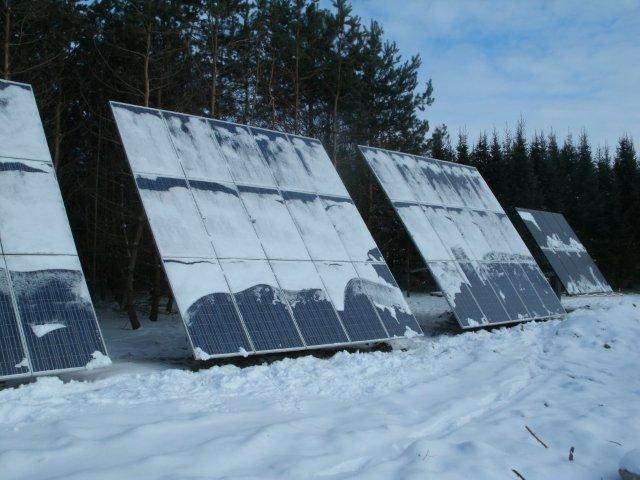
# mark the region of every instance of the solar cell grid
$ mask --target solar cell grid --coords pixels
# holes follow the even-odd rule
[[[131,135],[121,135],[128,158],[131,147],[134,159],[130,163],[171,286],[197,359],[380,340],[390,337],[379,318],[389,313],[378,306],[385,305],[403,322],[402,332],[394,331],[393,336],[405,335],[407,326],[417,334],[421,330],[396,288],[389,285],[376,289],[363,283],[353,263],[376,261],[385,266],[381,254],[322,146],[317,140],[247,126],[111,102],[119,131],[133,124],[144,138],[133,148]],[[167,174],[165,166],[173,162],[166,157],[158,171],[137,159],[153,156],[153,151],[141,152],[155,135],[166,137],[171,144],[170,151],[182,175]],[[199,279],[200,287],[188,286],[194,283],[186,277]],[[158,118],[164,119],[164,129],[157,122]],[[139,125],[148,120],[151,126]]]
[[[32,90],[29,85],[0,80],[0,378],[55,372],[62,370],[85,368],[97,353],[107,355],[80,265],[54,169]]]
[[[363,156],[396,210],[437,283],[445,294],[460,324],[464,328],[488,324],[500,324],[564,314],[559,302],[533,262],[533,258],[484,180],[475,168],[437,160],[367,147],[359,147]]]
[[[517,209],[518,214],[531,234],[535,242],[542,251],[554,271],[569,294],[576,295],[599,293],[611,293],[612,289],[576,235],[567,222],[563,215],[557,213],[526,209]]]

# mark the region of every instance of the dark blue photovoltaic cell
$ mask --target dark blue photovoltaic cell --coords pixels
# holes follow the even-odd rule
[[[246,335],[239,315],[220,267],[216,260],[176,259],[164,259],[164,265],[169,281],[176,286],[177,300],[183,303],[187,297],[191,299],[188,305],[180,305],[180,309],[185,312],[184,321],[194,346],[200,349],[199,355],[203,360],[208,355],[220,355],[251,351],[252,347]]]
[[[271,265],[277,280],[282,289],[291,308],[303,338],[307,345],[323,345],[347,343],[348,339],[314,265],[310,262],[296,262],[272,261]]]
[[[551,315],[561,315],[565,314],[564,310],[561,305],[556,295],[551,288],[546,280],[542,275],[537,265],[531,264],[522,264],[522,268],[533,285],[539,297]]]
[[[303,343],[290,312],[284,292],[279,288],[270,267],[266,261],[240,260],[233,261],[225,260],[220,262],[243,320],[255,347],[256,351],[269,351],[304,347]]]
[[[482,274],[478,270],[478,263],[466,262],[460,262],[460,267],[467,279],[474,297],[479,306],[487,318],[491,319],[491,323],[501,323],[509,321],[510,319],[500,300],[486,277],[483,278]]]
[[[365,289],[388,333],[392,337],[406,336],[408,332],[420,333],[420,326],[408,307],[401,291],[386,264],[366,263],[355,263],[354,265],[358,274],[363,282]]]
[[[550,212],[524,209],[516,209],[537,244],[569,294],[574,295],[578,294],[609,293],[613,291],[562,214]]]
[[[16,375],[29,373],[28,363],[25,361],[26,355],[21,341],[19,329],[11,297],[6,270],[4,266],[4,261],[0,255],[0,377]]]
[[[345,262],[317,262],[316,266],[325,285],[328,293],[351,340],[355,342],[364,341],[381,340],[389,337],[380,322],[376,313],[367,295],[363,284],[352,264]]]
[[[451,305],[456,317],[463,328],[477,326],[488,322],[487,318],[481,310],[473,296],[467,279],[463,277],[454,261],[439,261],[437,262],[429,262],[428,265],[437,283]]]
[[[522,268],[519,264],[511,263],[503,263],[502,267],[510,281],[518,293],[533,318],[548,317],[550,313],[541,300],[537,293],[535,288]]]
[[[46,262],[50,264],[59,263],[63,268],[56,269],[26,270],[22,268],[22,262],[32,263],[34,259],[21,256],[6,257],[7,266],[10,273],[22,326],[30,356],[34,373],[86,366],[96,351],[106,355],[99,331],[98,326],[82,273],[79,268],[71,268],[77,259],[70,257],[47,257]]]
[[[525,320],[531,316],[527,308],[516,291],[502,267],[500,263],[479,264],[481,269],[485,273],[496,293],[501,300],[503,306],[511,319],[518,319]]]

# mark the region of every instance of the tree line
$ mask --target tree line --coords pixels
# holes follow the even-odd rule
[[[522,128],[505,138],[483,136],[471,147],[463,134],[454,148],[443,125],[430,132],[425,112],[434,100],[432,83],[419,83],[420,55],[404,58],[378,22],[364,22],[354,14],[348,0],[334,0],[330,8],[322,8],[316,0],[103,0],[84,2],[68,0],[0,0],[0,76],[33,85],[79,252],[94,297],[115,296],[136,323],[136,299],[151,297],[151,317],[157,315],[159,297],[169,292],[107,103],[112,100],[202,115],[320,138],[399,279],[415,264],[415,252],[357,151],[358,143],[422,154],[478,165],[504,206],[543,207],[566,212],[613,282],[624,287],[636,280],[637,259],[633,252],[638,233],[631,219],[638,209],[637,164],[630,139],[624,140],[610,159],[609,152],[591,152],[586,137],[575,144],[571,139],[560,147],[553,136],[537,136],[528,143]]]

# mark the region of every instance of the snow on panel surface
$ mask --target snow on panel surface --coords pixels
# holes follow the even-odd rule
[[[393,201],[415,202],[416,198],[406,181],[405,177],[396,164],[392,157],[392,153],[384,150],[365,147],[359,147],[371,169],[379,181],[388,197]]]
[[[438,261],[453,260],[453,258],[436,231],[426,217],[425,207],[421,205],[397,202],[395,205],[398,214],[406,227],[416,246],[424,257],[425,261]]]
[[[287,300],[306,344],[311,345],[343,344],[348,342],[348,338],[322,282],[313,262],[272,261],[271,266]]]
[[[297,226],[312,259],[317,260],[329,260],[348,261],[349,257],[336,230],[327,213],[321,200],[317,195],[297,192],[282,192],[286,204]]]
[[[331,161],[324,148],[319,140],[290,135],[288,136],[294,146],[306,170],[317,193],[333,196],[337,196],[350,197],[334,166]]]
[[[8,157],[51,162],[51,158],[41,120],[31,86],[0,80],[0,157]]]
[[[257,187],[239,186],[240,197],[246,208],[268,258],[273,259],[302,260],[311,260],[303,241],[279,191]]]
[[[174,287],[174,295],[184,323],[188,331],[196,355],[200,360],[205,360],[212,356],[229,355],[251,351],[252,347],[246,334],[238,311],[235,305],[224,276],[217,260],[210,259],[167,258],[163,262],[169,281]]]
[[[414,156],[402,154],[392,153],[392,158],[396,163],[404,180],[409,186],[418,202],[429,204],[438,204],[443,203],[437,191],[433,188],[429,178],[425,174],[420,160]]]
[[[550,287],[535,264],[530,253],[477,169],[463,165],[367,147],[359,147],[364,157],[390,199],[424,260],[451,306],[461,326],[466,328],[489,324],[509,323],[561,314],[563,310],[557,298],[549,295]],[[400,201],[409,189],[414,193],[415,201]],[[578,255],[574,255],[573,262],[584,262]]]
[[[183,175],[165,121],[159,111],[142,107],[111,102],[111,106],[127,157],[134,173],[151,173],[160,175],[177,176]]]
[[[199,210],[203,217],[206,229],[211,238],[217,258],[234,258],[257,259],[266,258],[264,251],[254,230],[253,225],[247,214],[235,185],[192,180],[189,183]]]
[[[390,337],[410,336],[421,333],[421,329],[406,302],[402,293],[388,268],[385,264],[369,263],[355,263],[354,265],[359,276],[371,301],[375,307]]]
[[[197,359],[333,344],[379,340],[388,336],[351,262],[385,261],[320,142],[314,140],[236,124],[175,113],[112,104],[119,128],[133,130],[132,137],[141,136],[140,148],[152,144],[155,136],[168,137],[178,170],[168,173],[137,171],[136,158],[129,158],[148,219],[182,315]],[[316,270],[313,261],[343,262],[353,275],[348,289],[342,291],[342,304],[348,299],[349,308],[336,315],[334,300],[324,289],[330,288]],[[207,270],[207,275],[194,275],[204,283],[188,290],[176,272]],[[221,275],[234,289],[227,296],[210,282]],[[315,279],[315,284],[296,289],[288,283],[303,272],[307,272],[307,284]],[[248,345],[236,348],[244,340],[237,330],[238,321],[245,329]],[[238,291],[238,281],[248,278],[251,282]],[[140,153],[129,148],[124,139],[128,158]],[[392,297],[377,303],[395,305]],[[278,279],[273,276],[272,268],[279,269]],[[277,281],[288,284],[283,291]]]
[[[162,114],[167,124],[170,136],[185,174],[189,178],[228,182],[232,180],[223,154],[214,137],[214,133],[210,123],[203,118],[168,112],[163,112]]]
[[[573,230],[562,215],[557,213],[523,209],[517,209],[518,213],[537,244],[541,249],[558,277],[569,294],[611,293],[612,289],[589,255]]]
[[[0,254],[0,378],[30,373],[28,361],[26,361],[26,352],[21,339],[16,313],[13,306],[8,276],[4,259]]]
[[[263,260],[221,260],[221,265],[256,351],[268,351],[305,348],[292,316],[285,293],[281,290],[268,262]]]
[[[0,162],[0,239],[5,254],[61,254],[76,255],[76,250],[57,180],[52,165],[46,163],[2,158]]]
[[[263,129],[255,128],[250,129],[267,163],[270,167],[278,185],[282,189],[287,189],[307,191],[315,191],[307,172],[293,145],[285,134]]]
[[[247,127],[215,120],[209,120],[214,132],[217,142],[220,147],[234,181],[241,184],[257,185],[276,188],[276,184],[272,174],[262,155],[254,138]]]
[[[7,268],[9,270],[21,323],[34,372],[41,372],[73,368],[84,367],[93,359],[96,352],[107,355],[78,258],[71,256],[25,255],[11,255],[5,257]]]
[[[352,261],[383,261],[382,255],[353,202],[349,198],[331,197],[322,196],[321,200]]]
[[[135,178],[156,242],[158,249],[163,257],[191,257],[210,258],[215,255],[209,238],[204,228],[202,220],[192,196],[188,188],[186,179],[138,174]]]

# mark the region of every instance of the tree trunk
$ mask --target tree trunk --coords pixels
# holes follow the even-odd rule
[[[4,39],[3,43],[4,57],[4,71],[3,75],[4,79],[9,80],[10,78],[10,51],[11,29],[10,21],[11,19],[11,9],[9,5],[9,0],[5,0],[4,4],[5,6]]]
[[[53,158],[54,167],[57,171],[60,161],[60,147],[62,138],[61,125],[61,120],[63,105],[63,101],[62,94],[59,94],[55,109],[54,126],[54,160]]]
[[[149,320],[153,321],[157,321],[158,317],[159,306],[160,300],[160,292],[161,270],[160,262],[159,260],[155,263],[154,270],[154,275],[152,293],[152,299]]]
[[[145,221],[145,217],[141,214],[138,219],[138,223],[133,243],[131,249],[131,254],[127,270],[126,295],[126,304],[129,317],[132,327],[134,330],[141,327],[135,308],[134,299],[135,301],[134,280],[135,268],[136,268],[138,253],[144,229]]]
[[[174,298],[171,292],[170,291],[167,301],[166,308],[165,310],[167,314],[171,314],[174,301]]]

